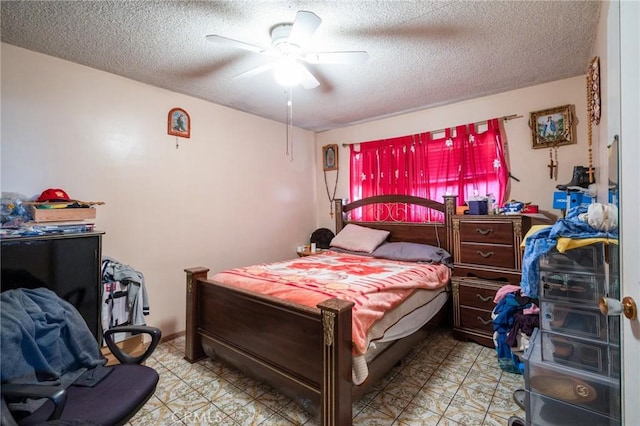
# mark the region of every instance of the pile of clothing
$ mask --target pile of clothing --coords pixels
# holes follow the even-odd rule
[[[46,288],[28,289],[21,288],[4,291],[0,296],[0,321],[2,325],[0,336],[0,345],[2,349],[0,360],[0,380],[2,384],[27,384],[36,386],[49,385],[64,389],[73,384],[79,384],[83,386],[93,386],[111,371],[102,368],[106,361],[84,319],[72,304],[60,298],[52,291]],[[43,398],[7,402],[13,410],[28,413],[34,412],[48,400]],[[1,423],[5,424],[4,414]]]
[[[494,298],[495,307],[492,314],[494,333],[493,338],[497,353],[498,362],[501,369],[513,373],[522,374],[524,370],[524,365],[521,359],[529,344],[529,339],[535,328],[539,326],[539,316],[538,299],[522,295],[520,286],[512,285],[505,285],[498,290]]]

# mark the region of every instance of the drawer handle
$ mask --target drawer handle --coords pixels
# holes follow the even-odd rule
[[[476,228],[476,232],[482,234],[480,235],[485,235],[485,236],[493,232],[493,228],[485,229]]]
[[[492,323],[492,320],[486,320],[479,316],[477,316],[477,320],[483,324],[483,325],[487,325]]]
[[[484,297],[477,293],[476,292],[476,297],[483,302],[487,302],[491,300],[493,298],[490,296]]]
[[[493,251],[487,252],[486,253],[479,250],[477,252],[481,257],[486,258],[490,257],[494,255],[494,253]]]

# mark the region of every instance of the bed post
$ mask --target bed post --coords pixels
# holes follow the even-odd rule
[[[186,272],[186,321],[185,346],[185,354],[184,359],[193,363],[205,356],[198,333],[197,326],[197,320],[199,316],[198,309],[198,298],[199,294],[197,283],[198,280],[207,278],[208,268],[198,267],[183,270]]]
[[[352,329],[352,309],[354,303],[336,299],[330,299],[316,305],[321,311],[324,340],[323,349],[323,381],[321,391],[322,398],[321,405],[321,425],[326,426],[338,426],[351,424],[352,420]]]
[[[334,200],[335,220],[335,232],[336,234],[342,230],[344,226],[344,222],[346,218],[343,212],[344,199],[336,199]]]
[[[456,205],[457,195],[444,195],[445,215],[446,237],[446,245],[447,249],[452,255],[453,245],[453,224],[452,217],[456,212]]]

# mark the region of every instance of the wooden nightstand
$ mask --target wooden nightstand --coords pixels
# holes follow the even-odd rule
[[[531,226],[531,218],[520,215],[457,215],[452,217],[453,227],[453,247],[454,267],[452,281],[454,312],[454,338],[472,340],[488,347],[493,347],[493,327],[491,319],[491,312],[494,306],[493,298],[497,290],[507,284],[519,285],[521,276],[522,254],[520,247],[523,237]]]

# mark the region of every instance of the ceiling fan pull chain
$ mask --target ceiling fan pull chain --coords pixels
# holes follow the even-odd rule
[[[287,96],[287,107],[286,130],[286,154],[289,158],[290,162],[294,162],[293,151],[293,129],[292,118],[293,114],[292,99],[292,88],[286,88]]]

